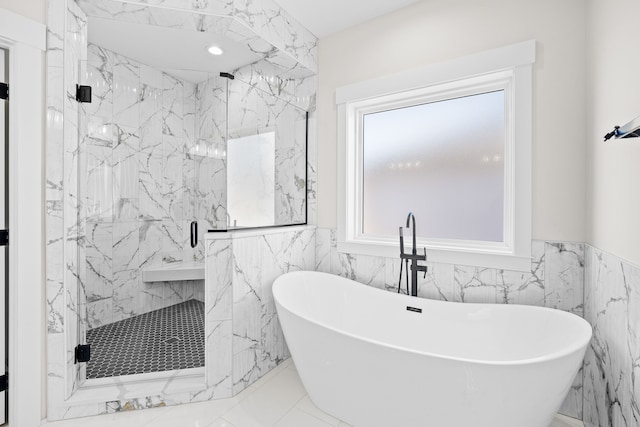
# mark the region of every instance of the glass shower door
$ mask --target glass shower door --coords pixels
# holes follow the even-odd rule
[[[201,218],[196,208],[209,200],[206,190],[198,186],[202,175],[218,179],[222,168],[210,169],[205,155],[215,153],[203,142],[198,141],[198,95],[203,89],[200,82],[187,80],[95,45],[89,45],[88,61],[84,66],[82,83],[92,87],[92,102],[79,104],[79,197],[78,222],[81,236],[78,240],[79,287],[78,296],[80,313],[79,342],[91,346],[91,359],[81,367],[80,376],[88,381],[103,378],[143,374],[157,377],[161,372],[190,370],[192,376],[204,366],[204,287],[202,281],[150,279],[149,270],[168,269],[185,263],[202,262],[204,255],[202,236],[213,205],[204,205]],[[190,223],[200,221],[198,243],[195,248],[190,245]]]

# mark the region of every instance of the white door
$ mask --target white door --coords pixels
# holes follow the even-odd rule
[[[7,230],[7,225],[8,195],[6,190],[7,186],[7,175],[6,160],[8,149],[8,100],[0,99],[0,230]],[[7,261],[8,259],[8,246],[0,245],[0,377],[6,378],[7,366],[6,337],[7,337],[6,318],[6,308],[8,281]],[[5,49],[0,49],[0,84],[4,83],[8,83],[8,53]],[[0,424],[6,424],[7,391],[0,391]],[[4,92],[0,88],[0,96]]]

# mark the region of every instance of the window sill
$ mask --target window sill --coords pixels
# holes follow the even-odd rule
[[[505,254],[484,251],[461,250],[447,250],[431,248],[418,242],[418,250],[422,251],[422,247],[426,247],[427,253],[427,261],[431,262],[500,269],[514,271],[531,272],[531,253],[521,255]],[[389,258],[399,258],[400,252],[399,243],[363,242],[337,242],[337,252]],[[405,251],[409,253],[411,244],[409,240],[405,239]]]

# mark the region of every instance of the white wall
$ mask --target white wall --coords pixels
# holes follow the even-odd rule
[[[40,23],[46,23],[46,10],[47,0],[0,0],[0,8],[3,8],[24,16]]]
[[[319,48],[318,159],[318,222],[321,227],[336,227],[336,128],[335,89],[341,86],[530,39],[538,40],[538,57],[534,74],[534,101],[533,238],[546,240],[585,241],[585,80],[584,73],[586,4],[584,0],[426,0],[416,4],[320,40]]]
[[[46,20],[47,0],[0,0],[0,8],[6,9],[18,14],[22,15],[35,21],[41,23],[46,24]],[[41,386],[41,406],[40,410],[43,417],[46,415],[46,394],[45,392],[46,376],[43,375]],[[43,351],[41,358],[41,372],[46,373],[46,357]],[[40,302],[40,308],[42,315],[44,319],[45,307],[45,300]],[[41,343],[42,349],[46,348],[45,333],[43,333]],[[42,250],[42,259],[44,259],[44,244]],[[42,74],[44,79],[45,72],[43,66]],[[42,284],[44,289],[44,270]],[[44,231],[44,216],[42,226]],[[41,162],[44,168],[44,161]],[[43,110],[46,108],[43,104]],[[44,194],[41,196],[44,198]],[[44,177],[44,169],[43,170]]]
[[[603,142],[603,135],[612,130],[614,125],[621,125],[640,115],[640,59],[637,54],[640,29],[634,21],[640,13],[640,2],[628,0],[588,0],[588,63],[587,67],[588,107],[588,166],[587,243],[640,266],[640,139],[634,139]]]

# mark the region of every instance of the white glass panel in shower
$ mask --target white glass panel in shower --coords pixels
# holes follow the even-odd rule
[[[229,139],[228,144],[227,172],[228,186],[227,202],[230,221],[229,227],[241,227],[262,226],[266,224],[274,224],[275,205],[275,131],[268,131],[262,133]]]
[[[502,242],[503,238],[504,204],[505,108],[504,90],[366,114],[363,119],[363,233],[378,235],[395,235],[408,212],[413,211],[419,223],[418,233],[421,237]]]

